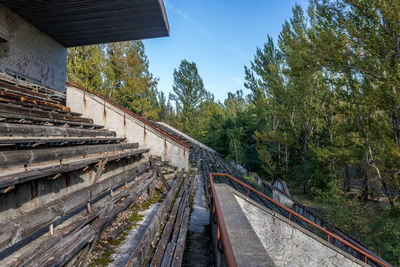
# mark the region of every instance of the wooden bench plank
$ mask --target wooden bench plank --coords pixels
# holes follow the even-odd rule
[[[10,186],[26,182],[41,178],[52,176],[58,174],[79,170],[84,168],[91,164],[97,163],[100,159],[96,157],[89,159],[80,159],[70,163],[64,164],[60,167],[59,165],[51,165],[45,166],[39,169],[26,170],[21,170],[18,172],[13,172],[12,174],[4,175],[0,175],[0,188],[4,188]],[[138,156],[142,155],[143,153],[147,153],[150,149],[141,149],[136,151],[124,152],[108,156],[108,162],[114,161],[129,157]]]
[[[139,166],[137,166],[105,179],[100,182],[69,194],[31,211],[15,219],[2,224],[0,224],[0,251],[5,249],[10,246],[27,237],[65,215],[70,213],[86,205],[88,201],[95,198],[126,181],[131,180],[138,175]],[[142,169],[147,163],[142,163]]]
[[[122,191],[107,202],[102,209],[99,218],[91,224],[71,234],[62,240],[48,251],[36,261],[30,262],[34,266],[61,266],[76,255],[90,240],[101,232],[105,227],[111,223],[118,214],[127,208],[141,195],[147,190],[155,180],[155,176],[153,174],[151,178],[143,181],[137,185],[132,186],[127,190]],[[123,199],[118,205],[114,204]]]
[[[12,167],[22,166],[26,165],[28,166],[32,164],[48,161],[55,161],[80,156],[86,156],[91,154],[122,150],[130,149],[134,149],[139,147],[138,143],[125,143],[123,144],[113,144],[91,145],[85,145],[73,147],[42,149],[19,150],[13,151],[0,151],[0,170]]]
[[[93,129],[83,129],[67,127],[52,126],[40,125],[22,124],[14,123],[0,123],[0,136],[13,136],[36,137],[56,136],[63,137],[87,137],[104,136],[108,136],[115,137],[116,133],[113,131],[104,130],[100,129],[99,130]]]
[[[7,83],[3,81],[0,81],[0,88],[2,88],[4,90],[18,94],[40,100],[47,101],[55,103],[57,103],[56,101],[49,99],[48,95],[43,93],[33,91],[33,90],[22,86],[18,86],[13,84]]]
[[[12,145],[31,144],[35,147],[40,144],[64,145],[73,145],[94,144],[107,144],[118,143],[122,142],[126,140],[125,138],[109,137],[86,137],[64,138],[53,138],[46,137],[42,138],[0,138],[0,144],[8,145]]]
[[[42,125],[43,124],[61,125],[66,126],[95,129],[100,129],[104,127],[102,125],[98,125],[91,123],[73,121],[61,119],[54,119],[46,117],[24,115],[22,114],[14,114],[0,111],[0,117],[3,121],[8,122],[12,122],[25,123],[23,124],[30,123],[34,123]]]
[[[46,111],[41,109],[37,109],[28,107],[24,107],[19,105],[17,105],[10,103],[0,103],[0,112],[5,113],[14,114],[19,114],[19,116],[23,116],[40,117],[44,118],[64,120],[68,121],[81,122],[90,123],[94,122],[91,119],[73,116],[68,114],[63,114],[58,112],[50,111]]]
[[[27,104],[32,104],[42,108],[45,109],[57,110],[64,113],[69,113],[79,115],[79,113],[71,112],[70,108],[66,106],[47,101],[35,99],[17,94],[11,92],[5,91],[0,88],[0,96],[1,98],[6,100],[10,100],[14,103],[22,105]]]

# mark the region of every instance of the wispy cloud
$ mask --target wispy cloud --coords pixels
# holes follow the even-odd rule
[[[164,1],[165,8],[172,12],[178,15],[183,18],[186,22],[192,26],[197,32],[202,33],[206,35],[213,36],[214,34],[207,30],[198,23],[198,22],[191,18],[188,13],[174,6],[168,1]]]
[[[230,79],[236,84],[239,85],[243,85],[244,81],[242,77],[235,76]]]
[[[178,15],[196,31],[209,37],[213,37],[209,41],[213,43],[218,47],[220,47],[225,50],[230,51],[231,53],[244,59],[246,59],[250,56],[246,52],[231,44],[221,40],[221,34],[216,34],[206,29],[199,23],[191,17],[188,13],[183,10],[176,7],[168,0],[164,0],[164,4],[167,10],[174,13]]]

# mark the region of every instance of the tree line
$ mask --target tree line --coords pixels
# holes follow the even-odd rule
[[[112,98],[129,109],[152,119],[165,121],[212,147],[229,160],[235,161],[269,181],[279,178],[286,181],[294,195],[307,199],[337,226],[360,239],[395,265],[400,265],[400,212],[399,208],[400,174],[400,2],[396,0],[371,1],[367,0],[310,0],[307,11],[296,5],[293,9],[292,17],[285,22],[277,40],[267,36],[265,44],[257,49],[250,65],[244,68],[246,94],[241,90],[230,93],[224,101],[216,101],[213,95],[205,88],[195,63],[183,59],[173,74],[173,87],[169,97],[157,90],[157,80],[149,71],[143,44],[139,41],[75,48],[68,50],[68,78]]]

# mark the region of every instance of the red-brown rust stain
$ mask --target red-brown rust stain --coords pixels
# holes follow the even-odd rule
[[[168,148],[167,145],[167,141],[165,137],[164,142],[164,158],[165,160],[167,156],[167,152]]]
[[[89,169],[89,179],[91,179],[93,174],[93,169],[91,166]]]
[[[39,196],[39,185],[37,179],[35,182],[34,180],[33,187],[32,197],[33,207],[36,208],[38,207],[37,197]]]
[[[32,199],[34,199],[38,197],[39,193],[39,188],[38,181],[35,181],[34,184],[33,196]]]
[[[126,138],[126,134],[127,130],[126,125],[127,127],[126,118],[126,114],[124,111],[123,126],[123,132],[124,138]]]
[[[105,125],[106,124],[107,116],[106,108],[105,103],[104,101],[103,115],[103,120]]]
[[[66,172],[68,173],[65,173],[65,177],[66,187],[68,188],[70,186],[71,182],[71,178],[70,173]]]
[[[86,95],[84,90],[83,99],[83,108],[84,112],[83,112],[85,115],[86,111],[86,105],[87,107],[86,102]]]
[[[145,123],[143,127],[144,129],[143,142],[143,144],[146,144],[146,126]]]

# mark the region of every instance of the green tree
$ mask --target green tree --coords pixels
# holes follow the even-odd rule
[[[156,88],[158,81],[149,71],[149,63],[145,52],[143,43],[140,41],[130,41],[128,42],[115,43],[107,45],[107,59],[105,75],[107,80],[105,93],[120,104],[136,113],[153,119],[157,119],[157,92]]]
[[[193,62],[189,62],[186,60],[182,60],[178,69],[175,69],[173,75],[174,79],[173,86],[173,94],[170,95],[175,102],[177,108],[180,112],[182,123],[182,130],[188,133],[192,133],[196,134],[196,118],[199,113],[199,108],[201,104],[209,95],[205,89],[203,83],[203,81],[198,72],[196,64]]]
[[[82,46],[78,47],[68,48],[67,53],[67,80],[76,82],[81,85],[90,90],[98,92],[102,90],[103,84],[102,73],[104,69],[105,57],[104,52],[101,45],[92,45],[90,46]]]

